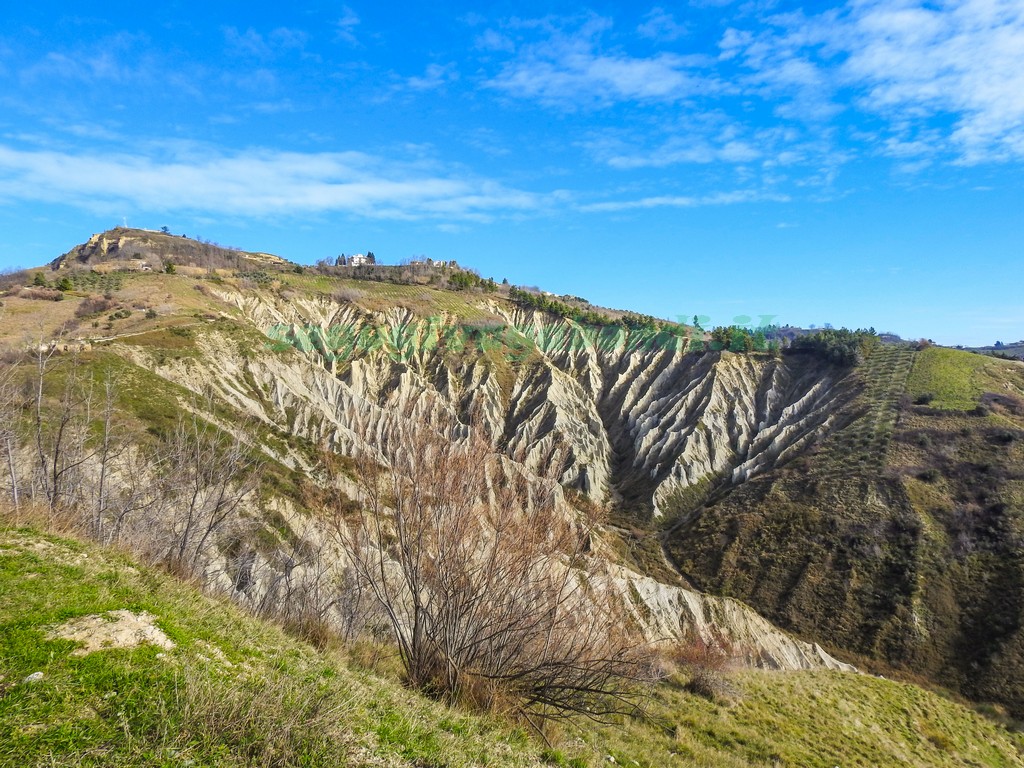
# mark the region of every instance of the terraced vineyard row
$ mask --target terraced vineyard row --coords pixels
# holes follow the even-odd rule
[[[495,316],[478,306],[484,297],[474,293],[461,293],[437,290],[426,286],[418,286],[366,281],[353,281],[352,285],[369,295],[386,301],[390,304],[413,308],[425,314],[440,311],[451,313],[469,322],[493,320]]]
[[[857,370],[864,383],[864,388],[856,401],[863,409],[862,415],[833,435],[824,444],[822,454],[824,461],[817,464],[816,474],[829,474],[849,472],[880,472],[884,465],[889,445],[898,417],[900,402],[905,392],[915,353],[912,348],[887,345],[876,349]]]

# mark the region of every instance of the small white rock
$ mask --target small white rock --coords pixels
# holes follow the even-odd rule
[[[44,675],[42,671],[37,671],[27,676],[22,682],[28,684],[37,682],[43,679]]]

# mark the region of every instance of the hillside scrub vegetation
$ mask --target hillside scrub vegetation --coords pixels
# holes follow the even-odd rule
[[[727,350],[734,353],[769,352],[775,353],[780,348],[775,340],[769,341],[763,328],[752,329],[734,325],[715,327],[710,333],[710,340],[705,342],[701,337],[692,339],[689,350],[695,352]]]
[[[16,512],[24,501],[46,509],[50,520],[61,520],[104,544],[125,544],[149,560],[185,577],[201,578],[227,530],[240,525],[240,510],[256,489],[261,460],[240,440],[200,417],[197,410],[178,413],[173,427],[165,434],[140,436],[128,426],[130,418],[119,406],[119,394],[110,370],[96,369],[76,355],[58,355],[55,348],[40,348],[20,365],[5,364],[0,372],[0,417],[7,426],[3,433],[10,498]]]
[[[542,311],[589,325],[602,326],[612,325],[616,321],[607,314],[575,306],[542,293],[529,291],[512,286],[509,290],[509,299],[518,306]]]
[[[647,315],[625,312],[618,313],[614,316],[591,307],[589,303],[579,297],[554,297],[538,291],[528,290],[512,286],[508,292],[509,300],[520,307],[542,311],[586,325],[601,327],[612,326],[620,326],[627,329],[654,333],[663,330],[681,334],[686,330],[684,326]]]
[[[448,708],[411,693],[396,683],[351,667],[338,652],[319,653],[268,623],[248,617],[227,601],[198,594],[193,585],[128,559],[122,553],[24,527],[5,527],[14,510],[0,504],[0,766],[263,766],[274,768],[292,766],[537,766],[536,748],[522,731]],[[62,636],[62,627],[98,618],[100,626],[111,626],[115,615],[126,610],[149,618],[166,639],[162,646],[122,637],[97,650]]]
[[[1024,493],[1024,368],[958,350],[882,345],[850,373],[858,391],[836,428],[799,458],[748,482],[722,486],[711,503],[696,502],[685,510],[684,521],[665,541],[678,569],[701,587],[748,602],[780,625],[832,648],[842,648],[862,656],[861,665],[918,674],[979,701],[996,701],[1018,719],[1024,714],[1024,695],[1019,676],[1024,660],[1024,633],[1020,621]]]
[[[51,265],[53,269],[82,266],[91,267],[106,261],[124,262],[148,260],[151,269],[173,274],[173,269],[168,272],[167,267],[175,263],[186,264],[202,270],[243,269],[254,260],[265,261],[264,255],[247,252],[200,238],[190,238],[165,232],[122,227],[118,227],[93,237],[89,242],[76,247],[54,261]]]

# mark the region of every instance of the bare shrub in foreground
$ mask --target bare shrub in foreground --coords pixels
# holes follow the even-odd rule
[[[596,717],[630,709],[630,683],[649,675],[649,659],[612,591],[584,554],[590,537],[587,521],[571,520],[556,507],[551,485],[544,486],[524,476],[519,468],[492,454],[484,441],[473,434],[458,443],[439,433],[421,429],[387,451],[388,469],[366,463],[360,468],[365,503],[336,508],[335,530],[354,567],[387,616],[410,684],[444,698],[467,701],[486,708],[515,710],[530,718],[556,718],[578,713]]]
[[[689,676],[683,687],[688,691],[711,701],[727,701],[735,697],[736,690],[726,677],[727,670],[734,657],[734,650],[731,642],[721,634],[714,633],[705,637],[693,630],[671,650],[668,658],[679,667]]]

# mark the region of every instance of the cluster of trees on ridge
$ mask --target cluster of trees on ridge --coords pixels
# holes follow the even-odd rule
[[[584,324],[599,326],[620,325],[629,329],[656,332],[667,330],[677,335],[685,335],[685,326],[645,315],[628,313],[616,318],[603,313],[575,306],[555,297],[511,287],[508,298],[519,306],[546,312]],[[794,338],[785,349],[794,354],[813,354],[840,366],[852,366],[861,363],[881,341],[873,328],[853,330],[828,328]],[[753,329],[735,325],[714,327],[709,333],[710,339],[704,339],[705,332],[695,318],[693,335],[689,347],[690,352],[719,351],[725,350],[734,353],[780,353],[786,340],[776,325]]]
[[[814,354],[838,365],[845,366],[853,366],[862,363],[881,342],[874,328],[852,330],[842,329],[825,329],[793,339],[788,349],[791,353]]]
[[[647,315],[626,312],[617,318],[592,309],[575,306],[557,297],[521,289],[513,286],[509,289],[508,298],[520,307],[548,312],[557,316],[570,319],[582,324],[597,326],[608,326],[617,325],[634,330],[645,330],[653,332],[669,330],[682,336],[683,326]],[[573,297],[574,301],[584,302],[580,297]]]
[[[463,291],[473,289],[489,293],[498,292],[499,286],[493,277],[483,278],[474,270],[463,268],[453,263],[442,265],[434,263],[392,265],[376,264],[365,264],[353,266],[339,266],[327,259],[322,259],[312,268],[317,272],[324,275],[373,282],[384,282],[402,285],[423,285],[442,290]]]
[[[787,340],[776,326],[752,329],[733,325],[725,327],[715,327],[710,333],[710,341],[694,338],[691,342],[690,351],[700,352],[707,350],[716,351],[725,350],[735,353],[767,352],[773,354],[781,353],[814,355],[839,366],[850,367],[861,364],[882,341],[873,328],[852,330],[827,328]]]
[[[691,341],[689,350],[695,352],[726,350],[735,353],[768,352],[775,353],[779,350],[778,342],[773,339],[769,342],[768,335],[770,329],[757,328],[753,330],[742,326],[731,325],[714,327],[710,333],[710,340],[706,342],[701,338],[695,336]],[[701,330],[698,324],[697,331]]]

